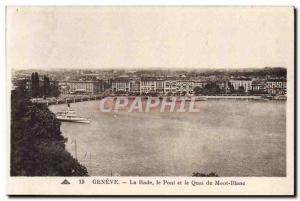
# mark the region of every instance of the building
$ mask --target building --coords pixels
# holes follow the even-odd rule
[[[193,82],[193,88],[198,87],[202,89],[204,86],[204,82],[202,81],[196,80],[191,81]]]
[[[183,95],[188,94],[192,94],[193,92],[194,83],[191,80],[187,79],[178,79],[176,82],[176,92],[179,94]]]
[[[156,83],[156,91],[157,93],[162,95],[163,93],[164,95],[164,79],[162,78],[157,78]]]
[[[126,93],[130,92],[130,79],[127,77],[117,77],[119,78],[112,79],[111,82],[111,86],[112,92],[121,92]]]
[[[175,94],[177,91],[177,83],[176,79],[172,78],[166,78],[166,80],[164,82],[164,94],[168,95],[169,94]]]
[[[253,93],[259,93],[257,94],[266,93],[266,83],[262,81],[258,80],[256,80],[252,82],[252,89]]]
[[[133,78],[129,80],[129,82],[130,92],[135,94],[140,93],[140,79],[136,78]]]
[[[68,94],[70,91],[70,86],[69,86],[67,81],[60,81],[58,84],[59,90],[61,94]]]
[[[252,89],[252,79],[248,78],[239,78],[237,79],[232,79],[229,81],[235,91],[238,91],[242,89],[247,93],[248,92]]]
[[[99,81],[69,81],[67,82],[67,86],[69,86],[69,92],[74,93],[80,92],[81,93],[97,94],[103,92],[103,86],[102,81],[98,80]]]
[[[157,91],[156,92],[157,86],[157,78],[153,77],[142,77],[140,83],[140,90],[141,94],[143,94],[156,93]]]
[[[24,80],[19,80],[25,83],[25,87],[26,89],[29,93],[30,95],[32,92],[32,80],[30,79],[22,79]],[[49,80],[49,84],[58,88],[59,88],[58,82],[55,80]],[[39,80],[39,86],[41,89],[44,85],[44,81],[41,77]]]
[[[135,95],[164,95],[178,95],[193,94],[196,87],[203,89],[207,84],[212,83],[219,88],[219,92],[214,93],[265,93],[267,92],[271,94],[286,94],[286,81],[282,80],[275,80],[273,79],[266,82],[259,80],[254,80],[254,81],[250,78],[236,78],[228,80],[226,79],[222,79],[215,81],[211,81],[196,79],[193,80],[186,77],[167,77],[143,76],[140,78],[138,77],[120,76],[116,78],[110,79],[107,86],[111,86],[110,91],[118,93],[123,93]]]
[[[25,82],[25,88],[30,94],[32,90],[32,80],[30,79],[24,79],[23,82]]]
[[[285,95],[286,93],[286,79],[268,79],[270,80],[266,80],[266,90],[268,94],[275,95]]]

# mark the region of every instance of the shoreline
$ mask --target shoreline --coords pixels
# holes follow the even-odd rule
[[[85,97],[67,98],[63,100],[52,101],[50,100],[42,100],[41,102],[37,102],[37,103],[51,105],[58,105],[72,103],[78,103],[83,102],[100,100],[106,97],[128,97],[129,99],[133,99],[136,97],[142,97],[142,99],[147,99],[147,96],[106,96],[100,95],[102,96],[90,97]],[[207,99],[206,101],[211,100],[244,100],[263,101],[287,101],[284,99],[276,99],[272,98],[272,99],[261,97],[263,96],[255,96],[257,95],[249,96],[233,96],[227,95],[229,96],[211,95],[213,96],[206,95],[202,95],[204,96],[198,96],[196,97]],[[177,97],[179,96],[175,96],[173,97]]]
[[[142,97],[142,99],[147,99],[148,96],[121,96],[123,95],[117,96],[108,96],[100,95],[102,96],[86,97],[78,97],[68,98],[57,100],[47,100],[35,101],[38,103],[43,103],[49,105],[55,105],[71,103],[83,102],[90,101],[100,100],[106,97],[127,97],[130,99],[132,99],[136,97]],[[219,95],[202,95],[196,97],[203,98],[204,98],[208,100],[225,99],[226,100],[232,99],[239,100],[254,100],[261,101],[259,100],[265,101],[269,100],[282,101],[286,101],[285,99],[265,98],[261,96],[257,95],[246,96],[240,95],[241,96],[234,95],[236,96],[229,95],[225,96]],[[175,97],[179,97],[177,96],[172,96]]]

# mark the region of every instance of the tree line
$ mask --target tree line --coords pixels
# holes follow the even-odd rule
[[[194,89],[195,96],[196,95],[210,95],[227,94],[266,94],[266,92],[262,91],[255,91],[249,90],[248,93],[246,91],[246,90],[244,86],[239,86],[238,89],[234,89],[234,87],[230,82],[225,86],[221,88],[217,83],[213,82],[207,84],[203,87],[196,86]]]
[[[31,74],[31,96],[34,97],[55,97],[59,96],[60,93],[57,85],[53,83],[51,83],[49,77],[48,78],[45,74],[41,83],[39,76],[37,72]]]
[[[35,104],[31,102],[24,83],[11,92],[11,159],[10,172],[11,176],[84,176],[88,175],[87,169],[82,165],[66,150],[65,145],[67,138],[64,138],[60,130],[60,123],[56,118],[54,114],[49,110],[47,106],[40,104]],[[34,75],[36,80],[37,75]]]

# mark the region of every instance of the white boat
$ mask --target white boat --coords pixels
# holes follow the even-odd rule
[[[56,113],[56,118],[61,121],[71,122],[80,123],[90,123],[89,119],[82,117],[78,116],[74,110],[70,110],[69,105],[68,106],[68,110],[66,110],[59,112]]]

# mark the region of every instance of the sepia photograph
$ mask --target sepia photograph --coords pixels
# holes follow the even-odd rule
[[[205,185],[208,178],[213,180],[214,186],[247,186],[247,179],[266,179],[266,186],[272,189],[272,180],[285,181],[282,192],[293,192],[294,131],[294,7],[154,7],[40,6],[7,6],[6,11],[6,45],[7,91],[9,98],[9,111],[7,115],[9,122],[9,178],[15,181],[38,178],[48,179],[62,177],[57,185],[71,184],[77,178],[104,178],[104,180],[93,179],[89,185],[112,181],[121,189],[123,183],[129,190],[131,185],[181,185],[179,181],[174,182],[170,178],[187,178],[192,180],[191,185]],[[152,183],[155,178],[164,178],[160,184],[158,180]],[[77,183],[84,184],[87,180],[79,179]],[[11,184],[11,192],[19,192]],[[104,194],[96,190],[91,194]],[[267,195],[273,191],[266,190]]]

